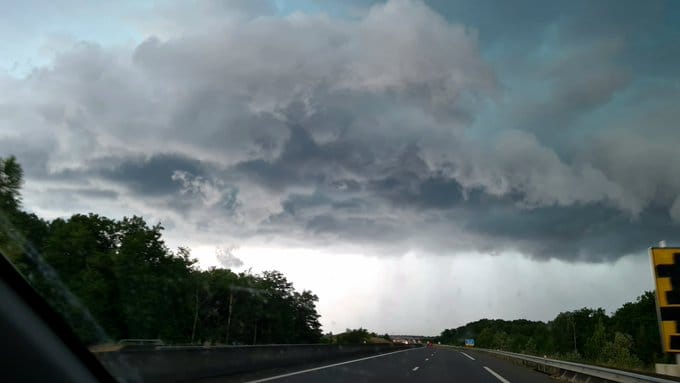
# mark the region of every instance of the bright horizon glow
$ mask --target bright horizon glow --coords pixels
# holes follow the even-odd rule
[[[359,254],[333,253],[305,248],[241,247],[233,252],[245,265],[232,270],[238,273],[250,269],[255,273],[271,270],[281,271],[297,290],[309,289],[319,297],[318,307],[324,332],[340,333],[347,328],[363,327],[378,333],[405,334],[434,336],[446,328],[454,328],[479,319],[523,319],[547,321],[552,319],[560,312],[586,307],[603,308],[609,313],[654,287],[649,262],[642,257],[626,256],[611,265],[605,264],[569,263],[553,259],[549,261],[537,263],[519,254],[488,255],[482,254],[461,254],[453,256],[433,256],[419,255],[412,252],[397,257],[371,256]],[[215,256],[216,247],[199,246],[191,250],[201,268],[222,267]],[[626,288],[611,282],[610,275],[619,275],[626,281]]]

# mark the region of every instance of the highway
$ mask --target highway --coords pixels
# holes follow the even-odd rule
[[[473,350],[457,350],[445,347],[423,348],[400,351],[305,369],[292,371],[246,381],[250,383],[270,382],[277,383],[345,382],[359,383],[364,382],[426,382],[518,383],[522,382],[535,383],[555,383],[549,376]]]

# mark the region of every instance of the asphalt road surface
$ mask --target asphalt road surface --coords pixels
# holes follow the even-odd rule
[[[548,375],[472,350],[458,350],[442,347],[428,348],[424,347],[389,353],[275,375],[250,381],[251,383],[262,382],[286,383],[335,382],[418,382],[422,383],[435,382],[506,383],[555,383]]]

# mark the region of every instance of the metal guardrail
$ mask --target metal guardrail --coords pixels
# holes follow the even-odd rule
[[[587,376],[595,377],[609,381],[625,383],[677,383],[678,381],[651,376],[609,368],[564,361],[521,354],[503,351],[475,348],[477,350],[493,354],[502,355],[507,357],[558,369],[568,371]]]

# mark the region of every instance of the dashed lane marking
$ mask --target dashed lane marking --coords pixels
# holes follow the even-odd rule
[[[488,367],[484,366],[484,370],[485,369],[491,374],[497,378],[500,382],[505,383],[510,383],[509,381],[494,371]]]
[[[459,352],[468,358],[472,360],[474,360],[476,359],[471,356],[463,352]]]

